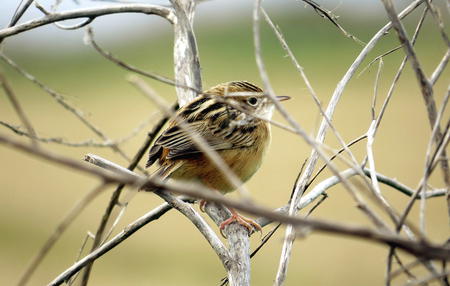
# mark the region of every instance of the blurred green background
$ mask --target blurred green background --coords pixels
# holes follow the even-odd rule
[[[83,32],[62,31],[51,26],[36,30],[45,40],[32,36],[33,31],[5,40],[3,52],[47,85],[65,95],[70,102],[85,111],[91,121],[113,139],[124,137],[156,111],[156,107],[125,80],[129,73],[106,60],[82,42]],[[25,267],[51,233],[60,220],[82,196],[98,184],[98,180],[0,145],[0,285],[16,284]],[[225,274],[220,263],[198,231],[180,214],[173,211],[147,226],[96,262],[91,277],[91,285],[217,285]],[[336,85],[362,48],[359,44],[345,37],[331,24],[301,2],[289,1],[280,5],[270,0],[266,10],[280,27],[322,102],[326,105]],[[247,80],[261,84],[255,62],[251,25],[252,1],[228,4],[223,1],[207,1],[199,6],[195,28],[199,48],[204,88],[229,80]],[[388,249],[383,246],[358,240],[316,233],[296,241],[286,285],[383,285]],[[422,97],[411,68],[407,65],[380,127],[374,146],[374,152],[378,171],[415,188],[422,176],[430,129]],[[171,27],[162,20],[146,21],[150,16],[128,15],[130,31],[116,30],[121,15],[99,18],[93,26],[98,43],[125,61],[140,68],[173,77],[172,40]],[[289,198],[293,184],[303,162],[311,151],[302,139],[275,127],[270,151],[261,169],[247,184],[255,201],[273,209],[284,205]],[[97,138],[71,114],[62,108],[43,91],[1,61],[0,71],[6,75],[39,135],[45,137],[62,137],[73,142]],[[279,95],[290,95],[292,99],[284,104],[292,115],[309,134],[314,135],[320,121],[319,113],[299,75],[265,22],[261,24],[263,56],[274,88]],[[28,285],[44,285],[74,262],[87,231],[95,232],[113,188],[108,188],[74,222],[46,258]],[[367,131],[371,120],[370,111],[377,67],[377,63],[362,74],[354,78],[347,87],[332,121],[345,140],[350,141]],[[340,16],[339,21],[347,30],[365,42],[387,22],[379,2],[369,1],[357,8],[355,0],[335,6],[335,1],[323,4]],[[371,225],[344,189],[335,186],[328,192],[329,197],[312,216],[342,223]],[[252,285],[271,285],[276,273],[284,231],[280,230],[252,261]],[[428,16],[415,48],[426,73],[430,75],[446,51],[432,19]],[[443,243],[449,235],[445,198],[435,198],[428,201],[426,207],[426,233],[435,243]],[[161,203],[160,199],[150,194],[139,193],[135,196],[120,223],[118,230]],[[42,144],[45,148],[81,161],[85,153],[94,153],[126,166],[126,161],[106,148],[74,148],[53,144]],[[378,112],[403,55],[401,49],[385,58],[379,86]],[[398,45],[395,33],[389,33],[379,43],[362,66],[367,65],[373,58]],[[21,125],[4,93],[0,91],[0,120]],[[384,195],[400,213],[409,198],[385,186],[381,186]],[[151,128],[151,123],[136,136],[120,146],[132,157]],[[447,68],[435,87],[435,96],[439,107],[448,86],[450,73]],[[173,87],[149,80],[154,89],[170,103],[176,99]],[[403,22],[411,36],[420,15],[421,7]],[[359,161],[365,157],[365,141],[352,148]],[[430,182],[433,187],[442,187],[441,170],[437,169]],[[325,142],[334,149],[340,147],[331,132]],[[417,203],[409,220],[418,223]],[[256,234],[251,241],[252,249],[259,244],[260,237]],[[0,133],[18,138],[9,130],[0,126]],[[3,24],[11,15],[0,11]],[[413,271],[419,276],[427,273],[419,267]],[[327,171],[316,181],[331,176]],[[444,19],[448,19],[448,10],[442,9]],[[274,120],[285,121],[277,114]],[[407,281],[401,276],[396,283]],[[447,111],[443,123],[450,118]],[[405,261],[411,261],[411,257],[404,255]],[[131,26],[136,18],[136,27]]]

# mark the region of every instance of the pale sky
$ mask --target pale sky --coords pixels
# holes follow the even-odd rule
[[[162,20],[156,17],[137,14],[127,14],[102,17],[95,20],[93,26],[97,34],[107,41],[114,43],[120,38],[116,36],[121,34],[120,41],[131,40],[142,36],[142,29],[149,30],[148,36],[154,35],[168,31],[169,26]],[[20,35],[8,40],[7,44],[8,48],[22,48],[31,44],[37,49],[43,48],[52,49],[57,38],[58,49],[71,49],[75,47],[74,43],[82,43],[83,31],[62,31],[51,25],[49,25]],[[198,7],[196,14],[196,25],[204,24],[211,25],[225,24],[234,18],[251,16],[254,0],[211,0],[202,2]],[[353,17],[367,17],[376,15],[383,10],[380,1],[376,0],[316,0],[317,3],[339,15],[347,15]],[[269,13],[281,13],[298,9],[299,13],[315,13],[300,0],[264,0],[263,4]],[[0,6],[0,27],[5,27],[10,20],[20,0],[2,0]],[[85,0],[78,0],[80,5],[76,4],[74,0],[63,0],[58,10],[65,10],[83,7],[106,5],[114,5],[110,2]],[[20,22],[41,17],[42,13],[32,5],[23,17]],[[39,0],[41,5],[49,9],[56,0]],[[168,1],[154,0],[156,1],[132,1],[165,5]],[[398,3],[403,6],[409,2],[403,0]],[[67,24],[80,22],[75,20],[65,23]]]

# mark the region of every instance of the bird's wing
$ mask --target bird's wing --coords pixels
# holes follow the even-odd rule
[[[187,132],[177,124],[175,119],[156,141],[150,151],[150,156],[146,166],[152,165],[158,159],[174,159],[201,152],[195,143],[191,139],[193,133],[200,135],[208,144],[214,150],[233,149],[237,148],[248,147],[252,145],[254,141],[252,136],[249,136],[251,132],[242,132],[242,128],[238,128],[237,124],[232,124],[226,113],[219,116],[213,120],[211,119],[206,122],[202,121],[197,121],[191,122],[187,121],[183,121],[185,126],[191,132]]]

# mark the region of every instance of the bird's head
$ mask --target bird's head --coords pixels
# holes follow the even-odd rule
[[[270,120],[273,114],[274,106],[275,106],[272,100],[266,95],[262,89],[251,83],[246,81],[233,81],[220,84],[213,87],[204,92],[207,94],[222,96],[227,100],[229,99],[231,104],[235,103],[238,107],[249,113],[265,119]],[[291,98],[287,96],[278,96],[275,98],[279,101],[283,101]]]

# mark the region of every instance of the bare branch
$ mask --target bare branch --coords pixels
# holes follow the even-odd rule
[[[192,206],[183,202],[172,194],[180,194],[209,201],[206,211],[217,225],[230,215],[227,206],[257,216],[261,226],[274,222],[287,225],[283,247],[275,284],[282,285],[286,278],[292,247],[296,234],[307,235],[314,230],[335,235],[343,235],[383,244],[389,252],[387,267],[386,286],[391,284],[392,259],[397,259],[404,272],[408,274],[408,267],[398,256],[402,250],[413,256],[429,271],[430,277],[421,278],[413,277],[409,282],[426,283],[427,279],[438,279],[442,286],[448,285],[446,263],[450,258],[450,245],[430,243],[424,232],[425,204],[427,198],[447,195],[447,204],[450,217],[450,177],[446,149],[450,141],[450,119],[441,131],[441,119],[450,96],[449,88],[441,109],[437,111],[433,96],[433,86],[443,73],[450,59],[450,45],[437,9],[429,0],[415,0],[397,16],[391,0],[382,0],[392,21],[375,34],[358,56],[338,84],[325,110],[301,67],[280,31],[261,7],[262,0],[255,0],[253,15],[253,27],[256,61],[267,96],[273,100],[275,96],[261,54],[259,24],[261,13],[272,29],[303,79],[322,115],[320,126],[315,137],[309,136],[289,113],[275,100],[274,105],[291,126],[269,121],[273,124],[300,136],[311,146],[311,153],[295,184],[289,204],[275,211],[256,204],[249,200],[233,200],[223,196],[202,185],[166,180],[156,176],[148,178],[131,171],[136,167],[160,128],[145,142],[131,163],[128,171],[124,168],[95,155],[88,155],[86,159],[107,170],[100,170],[71,159],[34,146],[39,141],[48,141],[70,143],[61,138],[46,138],[38,136],[30,124],[29,127],[15,108],[22,122],[22,128],[0,121],[0,124],[20,135],[32,138],[32,144],[26,144],[0,133],[0,145],[5,145],[93,176],[101,179],[104,184],[119,183],[108,204],[97,231],[91,252],[55,278],[49,285],[59,285],[65,282],[73,282],[77,275],[84,269],[82,285],[87,285],[93,263],[96,259],[116,246],[145,225],[141,220],[130,225],[119,234],[110,239],[114,229],[106,226],[111,219],[113,210],[120,208],[123,214],[128,202],[128,196],[121,194],[124,186],[131,185],[135,195],[138,186],[153,192],[168,202],[145,216],[146,223],[156,219],[174,207],[190,219],[207,240],[222,262],[232,285],[250,286],[249,236],[246,229],[233,223],[226,230],[229,246],[228,250],[214,232]],[[424,97],[432,132],[427,150],[424,174],[417,189],[413,189],[377,172],[375,167],[376,159],[372,149],[378,128],[405,64],[410,59]],[[334,112],[346,86],[366,57],[376,44],[393,26],[396,30],[406,54],[386,97],[378,117],[376,115],[377,95],[383,57],[395,51],[391,50],[372,61],[379,60],[379,69],[377,73],[372,104],[372,121],[366,134],[357,139],[368,138],[366,148],[367,156],[361,166],[332,123]],[[125,69],[174,86],[181,106],[190,101],[201,92],[201,75],[196,40],[193,29],[194,13],[198,0],[170,0],[172,6],[164,7],[140,4],[119,4],[125,11],[131,7],[156,7],[154,11],[132,11],[133,13],[156,14],[168,20],[174,27],[174,46],[175,80],[145,71],[124,62],[96,43],[91,28],[87,30],[86,38],[96,51],[111,62]],[[351,195],[359,209],[364,212],[374,226],[370,227],[344,224],[296,215],[300,209],[313,206],[332,186],[341,183]],[[18,10],[17,22],[4,29],[0,29],[0,42],[6,38],[48,24],[53,24],[62,29],[79,29],[103,15],[122,12],[97,8],[81,9],[57,13],[55,8],[47,10],[38,4],[35,5],[46,15],[16,26],[18,19],[33,1],[26,0],[28,6]],[[426,15],[431,10],[442,37],[449,47],[430,77],[426,77],[414,52],[413,46]],[[101,139],[97,141],[72,143],[110,146],[127,158],[125,154],[78,110],[57,93],[18,67],[19,72],[50,94],[59,103],[71,112]],[[399,21],[425,2],[426,6],[410,43]],[[407,207],[401,215],[389,205],[382,193],[396,190],[410,196]],[[345,36],[360,41],[345,31],[337,22],[334,14],[310,0],[303,0],[321,16],[331,21]],[[422,233],[406,219],[416,199],[421,199],[419,217]],[[440,165],[447,188],[431,186],[427,182],[435,167]],[[336,150],[323,144],[329,127],[343,148],[333,156]],[[316,177],[327,165],[334,176],[319,183],[313,188],[309,188]],[[357,188],[370,189],[369,198],[382,207],[380,216]],[[31,273],[60,234],[49,236],[50,247],[35,259],[31,267]],[[343,172],[338,169],[334,157],[351,167]],[[324,167],[312,178],[320,157],[325,161]],[[78,19],[79,23],[69,26],[59,24],[68,19]],[[386,212],[393,221],[396,231],[383,219]],[[203,146],[205,153],[211,152],[207,143],[203,145],[199,137],[199,146]],[[218,169],[226,168],[219,155]],[[93,10],[96,15],[75,14]],[[163,109],[168,116],[172,114],[164,103]],[[234,180],[235,187],[241,187],[242,181]],[[431,259],[438,259],[443,266],[435,264]],[[5,62],[10,61],[0,52],[0,56]],[[381,188],[383,183],[394,188]],[[340,155],[345,150],[350,157]],[[55,7],[60,4],[61,0],[56,0]],[[140,89],[146,90],[142,81]],[[358,174],[358,179],[348,179]],[[25,281],[30,277],[25,274]]]
[[[253,29],[254,47],[255,51],[256,61],[262,82],[263,82],[264,88],[267,93],[266,95],[271,99],[277,109],[281,114],[288,122],[297,131],[306,135],[302,130],[297,122],[292,118],[287,111],[275,97],[275,93],[270,83],[269,79],[261,54],[260,28],[259,20],[261,9],[261,0],[255,0],[255,3],[253,13]]]
[[[299,209],[303,209],[325,193],[328,189],[340,182],[339,178],[336,176],[332,176],[316,185],[313,189],[303,196],[300,200]],[[379,182],[383,184],[387,185],[393,188],[410,197],[414,197],[415,191],[409,187],[403,184],[392,178],[390,178],[380,173],[376,173],[376,177]],[[446,189],[439,189],[437,190],[431,190],[425,192],[425,197],[428,198],[444,196],[446,195]],[[360,175],[353,169],[348,169],[340,173],[342,177],[349,178],[356,175]],[[263,227],[273,222],[265,218],[258,218],[257,222]],[[288,213],[289,205],[276,209],[278,210],[275,211],[283,213]],[[366,176],[370,178],[371,174],[369,169],[365,168],[364,167],[363,171]],[[419,199],[416,195],[414,199]]]
[[[305,187],[305,189],[308,189],[318,176],[327,166],[327,164],[323,164],[322,166],[317,172],[310,180]],[[367,138],[367,136],[365,133],[357,138],[346,144],[347,148],[349,148],[355,144]],[[336,158],[343,152],[346,150],[343,148],[341,148],[341,149],[330,157],[329,160],[332,161]]]
[[[65,109],[73,114],[86,126],[95,134],[102,139],[106,141],[111,141],[101,130],[88,120],[84,114],[84,112],[73,106],[68,102],[64,96],[57,92],[52,89],[41,82],[32,75],[19,66],[13,61],[0,52],[0,58],[6,62],[23,76],[35,84],[49,94],[58,103]],[[123,150],[122,150],[117,146],[112,145],[111,148],[129,162],[130,160]]]
[[[442,140],[439,142],[433,154],[429,163],[428,162],[427,173],[431,174],[436,166],[440,161],[444,159],[443,157],[442,159],[442,151],[446,149],[448,144],[449,144],[450,128],[450,118],[444,130],[444,131]],[[448,91],[446,99],[447,98],[448,98],[450,91]],[[448,190],[448,185],[447,188]]]
[[[293,53],[289,47],[280,29],[276,27],[264,9],[261,9],[262,14],[269,25],[274,31],[283,48],[287,53],[297,70],[300,74],[308,89],[310,94],[317,106],[321,114],[327,122],[330,127],[334,133],[339,142],[343,147],[344,149],[349,155],[355,165],[357,165],[356,159],[352,153],[348,148],[345,143],[342,137],[337,130],[332,124],[330,119],[328,118],[323,109],[320,101],[312,87],[303,69],[298,62]],[[261,57],[260,70],[261,71],[265,70],[263,65],[261,65],[262,59]],[[300,135],[302,133],[296,132]]]
[[[380,189],[376,174],[375,159],[373,153],[373,145],[375,137],[377,126],[377,121],[375,117],[375,111],[376,101],[378,90],[378,84],[383,64],[382,58],[379,62],[379,67],[376,76],[374,86],[374,92],[371,109],[372,121],[369,128],[367,132],[367,138],[366,151],[367,155],[366,158],[370,168],[370,176],[372,184],[371,183],[373,193],[381,203],[388,212],[387,212],[395,223],[398,220],[393,209],[388,202],[383,196]]]
[[[448,49],[444,56],[437,67],[436,68],[432,75],[431,74],[430,81],[431,85],[435,85],[436,82],[446,67],[449,61],[450,57],[450,49]]]
[[[93,252],[98,247],[99,247],[103,239],[107,224],[109,221],[113,211],[116,205],[118,205],[119,199],[126,184],[120,183],[117,187],[112,194],[101,220],[101,221],[97,229],[93,244],[92,243],[91,252]],[[132,171],[138,166],[139,162],[142,158],[162,128],[166,123],[170,117],[165,116],[155,125],[153,129],[148,135],[141,147],[135,155],[132,161],[128,167],[128,170]],[[86,268],[86,270],[83,274],[87,282],[93,264],[89,263]],[[127,203],[125,201],[125,206]]]
[[[414,196],[415,192],[416,191],[392,178],[390,178],[386,176],[379,173],[376,173],[377,180],[381,183],[388,185],[406,195],[410,197],[415,197],[415,199],[419,199],[420,198]],[[447,190],[443,189],[436,189],[438,190],[423,191],[419,194],[424,194],[425,198],[429,198],[436,197],[445,196]],[[370,171],[366,169],[365,167],[364,172],[366,176],[371,176]]]
[[[286,41],[281,31],[272,21],[267,13],[264,8],[261,8],[261,11],[264,18],[269,25],[275,33],[283,49],[287,52],[289,57],[293,63],[295,67],[300,74],[307,87],[309,92],[316,103],[318,103],[320,110],[322,110],[321,106],[320,101],[317,96],[316,93],[311,85],[309,80],[307,77],[303,67],[300,65],[292,51]]]
[[[376,128],[375,111],[376,101],[378,90],[378,84],[380,76],[383,62],[381,58],[379,62],[379,67],[376,75],[374,87],[374,92],[371,109],[372,118],[372,122],[367,133],[367,142],[366,147],[367,159],[369,164],[370,170],[371,175],[370,176],[372,184],[372,187],[376,196],[378,196],[386,205],[387,203],[381,193],[381,192],[376,175],[375,160],[373,154],[373,146]]]
[[[192,87],[196,90],[202,90],[202,84],[200,67],[196,39],[192,28],[193,24],[195,4],[195,1],[191,0],[171,0],[177,19],[174,23],[174,56],[176,88],[180,107],[193,100],[198,94],[192,90],[181,88],[185,86]]]
[[[390,51],[385,52],[382,54],[376,57],[364,68],[363,69],[358,75],[358,77],[360,76],[367,70],[377,61],[378,61],[387,56],[401,49],[402,48],[401,44],[400,46],[398,46],[389,50]]]
[[[377,119],[377,124],[376,128],[378,128],[380,124],[388,104],[389,103],[394,91],[396,85],[400,77],[408,59],[408,58],[409,57],[405,56],[402,61],[388,91],[388,93],[384,101],[378,116]],[[425,7],[420,18],[413,35],[411,42],[412,45],[414,45],[416,41],[420,31],[423,25],[423,23],[427,14],[428,9]]]
[[[177,87],[189,89],[197,93],[201,93],[201,91],[194,88],[193,87],[177,85],[174,80],[168,78],[164,76],[151,72],[144,71],[131,65],[124,62],[116,57],[110,52],[105,50],[98,45],[94,38],[93,29],[90,27],[87,28],[86,38],[89,43],[93,46],[95,50],[101,54],[104,57],[114,63],[123,68],[133,72],[147,77]]]
[[[94,240],[95,236],[95,235],[88,231],[87,231],[86,235],[84,239],[78,252],[77,258],[73,261],[79,261],[82,256],[81,256],[89,240],[90,239]],[[75,281],[77,278],[79,273],[77,273],[77,274],[71,277],[67,282],[68,286],[72,286]]]
[[[147,178],[147,183],[151,183],[154,188],[165,189],[172,192],[181,193],[229,206],[242,211],[272,219],[272,220],[303,227],[307,227],[315,230],[363,238],[378,242],[386,243],[403,249],[416,255],[430,258],[445,259],[450,260],[450,249],[433,245],[425,240],[417,242],[402,238],[399,236],[385,233],[360,227],[346,225],[342,225],[338,223],[314,219],[307,219],[296,217],[287,216],[256,205],[250,205],[244,202],[235,201],[197,185],[193,187],[190,185],[173,182],[162,182],[155,178]],[[59,285],[75,273],[87,263],[87,260],[91,261],[99,256],[100,252],[105,250],[106,246],[110,244],[119,243],[115,238],[132,235],[125,231],[132,229],[128,227],[112,240],[96,250],[88,256],[79,261],[65,271],[49,284],[52,285]],[[138,179],[139,175],[135,174],[133,178]],[[128,170],[123,174],[119,173],[123,175],[128,174]],[[133,229],[133,234],[136,230]]]
[[[433,95],[433,89],[431,84],[424,73],[412,45],[407,36],[404,28],[395,12],[393,4],[391,0],[382,0],[386,11],[393,24],[393,26],[397,33],[400,41],[403,45],[405,52],[408,56],[422,92],[423,99],[424,99],[428,114],[428,119],[433,130],[436,126],[436,132],[434,138],[435,142],[439,142],[442,137],[442,133],[440,129],[439,123],[437,120],[437,110]],[[446,183],[447,187],[450,186],[450,171],[448,163],[446,151],[443,150],[441,163],[441,167],[443,174],[444,182]],[[450,187],[447,196],[447,204],[449,216],[450,218]]]
[[[171,195],[165,191],[159,191],[155,193],[165,200],[171,206],[176,209],[189,219],[197,228],[202,235],[203,235],[222,262],[226,269],[229,267],[229,261],[233,259],[231,250],[230,253],[223,244],[219,238],[209,226],[206,222],[193,208],[190,204],[186,203],[179,199]]]
[[[268,97],[272,100],[276,107],[283,116],[301,137],[307,142],[328,165],[330,169],[335,175],[339,176],[339,171],[330,162],[319,146],[324,141],[316,141],[309,136],[307,134],[300,126],[289,114],[283,106],[276,100],[274,91],[270,84],[268,76],[261,54],[259,26],[259,15],[261,3],[261,0],[256,0],[255,3],[253,17],[253,29],[255,52],[257,65]],[[357,195],[350,184],[343,179],[342,180],[343,184],[355,198]],[[299,198],[303,192],[299,193],[298,192],[299,189],[296,185],[296,193],[297,193]],[[313,169],[310,169],[307,178],[311,175]],[[344,147],[345,149],[345,143],[342,143]],[[362,200],[357,198],[358,202]],[[302,176],[306,175],[304,172]],[[293,196],[297,198],[297,195]],[[288,227],[289,232],[290,227]]]
[[[9,138],[10,137],[0,134],[0,143],[13,148],[21,151],[28,154],[36,156],[43,159],[47,161],[54,162],[75,170],[94,175],[103,179],[106,183],[113,182],[119,182],[132,185],[136,183],[138,186],[144,182],[139,182],[136,178],[129,175],[122,177],[119,175],[110,173],[97,168],[94,168],[88,165],[80,163],[78,160],[74,160],[40,148],[34,148],[17,140]]]
[[[413,280],[415,281],[410,281],[403,285],[407,286],[422,285],[431,281],[444,278],[449,275],[450,275],[450,271],[445,271],[447,272],[433,274],[428,276],[421,279]]]
[[[85,195],[80,201],[76,203],[70,211],[66,214],[50,236],[46,241],[39,251],[33,258],[21,277],[18,283],[19,286],[23,286],[28,282],[32,275],[45,257],[61,236],[65,231],[78,216],[85,208],[91,202],[104,190],[106,186],[105,184],[101,184]]]
[[[204,199],[208,201],[222,204],[251,214],[269,218],[275,221],[298,227],[306,227],[314,230],[363,238],[378,242],[389,244],[403,249],[415,255],[431,258],[450,260],[450,249],[446,247],[432,245],[423,237],[419,242],[412,240],[403,238],[397,235],[357,226],[351,226],[317,219],[294,217],[270,210],[264,207],[249,203],[245,201],[238,201],[226,198],[226,197],[200,185],[188,183],[181,183],[174,181],[163,181],[155,177],[145,178],[145,188],[165,190],[185,195]],[[130,171],[97,156],[95,162],[100,162],[102,166],[112,168],[119,174],[128,175]],[[141,182],[142,176],[133,173],[137,181]]]
[[[395,258],[400,267],[396,270],[391,272],[389,278],[391,280],[397,276],[403,273],[404,273],[409,277],[415,279],[416,279],[416,276],[412,274],[410,270],[414,267],[420,264],[422,262],[418,260],[416,260],[407,264],[406,265],[402,263],[397,254],[394,254],[394,258]]]
[[[124,228],[120,233],[115,236],[110,240],[94,250],[86,256],[67,269],[56,278],[52,281],[53,285],[58,285],[69,279],[78,272],[84,267],[88,264],[91,263],[109,251],[132,235],[137,231],[149,223],[160,218],[163,215],[173,208],[168,203],[164,203],[146,214]]]
[[[95,17],[90,17],[86,19],[77,24],[71,25],[72,26],[67,26],[57,23],[59,22],[54,22],[53,24],[60,29],[65,30],[75,30],[83,27],[89,24],[95,20]],[[37,2],[35,2],[35,5],[44,15],[48,16],[52,14],[53,13],[46,10],[46,9]]]
[[[28,1],[22,6],[20,2],[19,6],[16,9],[16,10],[9,24],[8,23],[8,27],[11,27],[15,25],[20,19],[29,7],[33,2],[35,0],[26,0]],[[0,41],[1,43],[1,39]]]
[[[5,38],[49,24],[71,19],[86,18],[95,18],[106,15],[121,13],[139,13],[151,15],[157,15],[162,17],[172,23],[175,21],[174,15],[172,9],[156,5],[140,4],[120,4],[120,5],[97,7],[87,8],[61,12],[55,12],[38,19],[31,20],[21,24],[6,28],[0,30],[0,41]]]
[[[37,141],[45,143],[53,143],[67,146],[72,147],[89,147],[104,148],[108,147],[115,146],[122,144],[134,137],[146,127],[150,122],[154,122],[155,118],[155,114],[152,114],[148,119],[142,122],[127,135],[121,138],[115,140],[109,141],[98,142],[91,139],[86,140],[79,142],[72,142],[60,137],[41,137],[37,135],[33,135],[21,130],[20,126],[15,126],[9,123],[0,120],[0,124],[9,129],[18,135],[28,137]]]
[[[341,31],[342,34],[356,42],[361,45],[365,45],[366,44],[353,35],[347,32],[337,21],[338,16],[335,15],[330,11],[321,7],[319,4],[313,1],[309,0],[300,0],[302,1],[309,5],[322,17],[326,18]]]
[[[437,25],[442,39],[445,43],[448,48],[450,48],[450,40],[445,31],[444,23],[439,12],[439,11],[432,2],[431,0],[426,0],[425,2],[431,13],[436,24]]]
[[[201,186],[194,186],[172,182],[163,182],[155,178],[144,178],[135,174],[131,175],[128,171],[124,173],[122,171],[113,175],[110,173],[76,163],[72,160],[55,156],[54,154],[30,147],[30,146],[5,137],[0,135],[0,142],[34,155],[63,164],[81,171],[89,173],[111,181],[119,181],[130,184],[141,185],[145,182],[153,188],[160,189],[166,189],[173,192],[186,194],[187,195],[201,198],[229,206],[239,210],[273,219],[273,220],[297,226],[308,227],[316,230],[321,231],[363,238],[378,242],[386,243],[393,246],[401,248],[418,256],[441,259],[450,259],[450,249],[445,248],[433,245],[425,240],[418,242],[402,238],[396,235],[388,234],[365,228],[353,226],[343,225],[333,222],[327,222],[320,220],[292,217],[273,212],[262,207],[228,199]]]
[[[322,120],[316,138],[316,142],[323,142],[325,137],[326,132],[329,126],[326,117],[331,118],[334,112],[336,106],[342,94],[344,89],[348,82],[367,55],[373,48],[380,38],[392,27],[391,23],[388,23],[374,35],[357,57],[337,86],[328,105],[325,114],[327,115]],[[276,285],[281,285],[285,279],[287,271],[287,267],[292,247],[293,239],[293,228],[289,226],[286,229],[285,240],[280,260],[280,264],[277,272]],[[292,200],[298,204],[299,199],[304,191],[304,187],[311,176],[315,166],[319,157],[319,153],[317,149],[313,149],[306,167],[301,179],[296,187]],[[416,0],[404,9],[399,15],[400,19],[413,11],[424,0]],[[293,208],[290,213],[294,212]],[[372,214],[371,217],[375,217]]]
[[[4,90],[13,107],[22,123],[26,128],[31,136],[31,141],[35,147],[39,147],[38,146],[36,139],[36,133],[30,121],[23,110],[14,92],[6,80],[6,79],[1,73],[0,76],[0,84]]]
[[[419,192],[421,195],[421,206],[420,211],[421,229],[424,234],[424,204],[426,197],[425,195],[426,183],[430,175],[432,170],[430,166],[434,160],[435,156],[440,156],[445,147],[445,141],[450,135],[450,119],[446,128],[446,129],[442,138],[441,137],[441,142],[438,142],[435,153],[430,157],[431,150],[431,146],[435,137],[435,133],[437,129],[437,123],[434,127],[429,142],[426,154],[426,164],[424,174],[418,187],[411,196],[411,198],[408,202],[398,222],[397,221],[396,231],[399,232],[403,224],[411,210],[414,204],[415,200],[419,198]],[[441,108],[437,116],[436,123],[439,122],[446,108],[448,101],[450,97],[450,90],[448,90],[446,97],[445,97]],[[390,270],[390,266],[392,263],[392,258],[395,251],[392,247],[388,257],[388,270]],[[425,267],[433,274],[437,273],[436,272],[435,268],[429,263],[424,262]],[[445,190],[448,199],[448,186]],[[387,273],[387,278],[390,279],[390,273]],[[387,280],[388,285],[391,281]]]
[[[373,120],[375,120],[376,116],[375,115],[376,104],[378,95],[379,81],[381,76],[381,72],[383,67],[383,60],[381,57],[379,60],[379,64],[378,69],[376,75],[374,86],[374,92],[371,109],[372,119]]]

